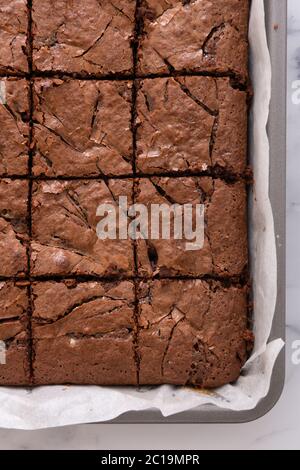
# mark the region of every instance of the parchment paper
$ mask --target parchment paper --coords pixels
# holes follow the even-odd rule
[[[249,36],[251,48],[251,60],[252,80],[255,95],[251,117],[252,161],[255,179],[254,193],[251,198],[251,259],[254,282],[255,326],[256,343],[253,355],[246,365],[243,374],[235,385],[228,385],[208,394],[185,388],[177,388],[166,386],[137,390],[133,387],[115,388],[73,386],[67,387],[43,387],[33,390],[0,388],[0,427],[22,429],[35,429],[83,423],[97,422],[110,420],[127,411],[154,408],[161,410],[163,415],[167,416],[208,404],[214,404],[219,407],[234,410],[249,410],[255,408],[259,401],[267,395],[275,361],[284,343],[279,339],[267,344],[274,314],[276,299],[277,270],[275,236],[272,212],[268,196],[269,180],[269,146],[266,130],[266,125],[268,118],[271,89],[271,68],[265,29],[263,0],[252,0],[252,5]]]

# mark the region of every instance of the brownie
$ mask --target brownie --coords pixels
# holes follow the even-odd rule
[[[25,79],[0,78],[0,119],[1,123],[0,142],[0,176],[22,176],[28,173],[29,132],[29,86]]]
[[[64,384],[68,383],[77,384],[120,385],[135,384],[137,380],[137,370],[135,356],[134,333],[135,328],[134,315],[134,285],[130,282],[103,283],[99,282],[82,283],[72,282],[46,282],[33,284],[33,338],[34,360],[33,365],[35,385],[50,384]]]
[[[133,69],[133,58],[131,46],[134,30],[135,0],[125,0],[112,1],[104,0],[70,0],[33,0],[33,8],[32,12],[33,22],[32,30],[33,36],[33,65],[35,70],[42,71],[60,71],[72,73],[100,74],[130,73]]]
[[[152,173],[183,172],[200,172],[216,165],[231,172],[240,173],[245,170],[247,159],[247,97],[246,93],[233,88],[229,78],[201,77],[180,77],[176,78],[147,79],[141,82],[138,94],[137,109],[137,166],[139,171],[146,174]]]
[[[216,276],[229,277],[242,275],[246,271],[248,258],[247,229],[247,204],[246,189],[243,181],[230,184],[219,179],[215,180],[209,177],[195,177],[173,178],[153,177],[149,179],[140,179],[137,195],[137,202],[146,205],[152,212],[154,204],[164,204],[168,209],[175,204],[191,204],[193,208],[193,224],[195,229],[196,204],[204,204],[204,245],[198,249],[187,247],[188,238],[184,236],[179,239],[163,239],[160,234],[160,239],[141,239],[137,240],[138,262],[138,268],[140,276],[154,276],[158,275],[166,277],[183,276]],[[149,228],[150,235],[152,227],[150,219]],[[170,225],[174,226],[174,219]]]
[[[27,220],[28,212],[28,182],[20,180],[1,179],[0,182],[0,259],[1,257],[0,274],[1,277],[8,277],[23,276],[27,271],[27,260],[28,228]]]
[[[221,1],[201,0],[141,0],[142,4],[140,15],[143,25],[143,33],[140,40],[139,53],[139,72],[144,74],[151,73],[165,73],[171,71],[205,72],[222,74],[229,73],[244,81],[248,74],[248,30],[249,0],[225,0]]]
[[[205,388],[218,387],[225,384],[233,382],[239,377],[241,369],[247,358],[247,353],[251,344],[246,341],[252,337],[247,328],[247,289],[233,286],[226,288],[216,282],[208,282],[200,280],[158,280],[140,283],[139,292],[139,302],[140,308],[138,342],[139,368],[139,378],[140,384],[147,385],[170,384],[177,385],[193,385]]]
[[[115,81],[111,82],[107,81],[55,80],[43,79],[34,81],[34,139],[35,149],[33,161],[33,175],[60,176],[77,176],[84,177],[91,176],[132,174],[131,100],[132,94],[130,82]]]
[[[248,288],[247,166],[248,36],[249,0],[85,0],[0,0],[0,325],[0,386],[79,385],[184,385],[210,389],[234,382],[239,376],[253,345],[254,338],[248,327]]]
[[[0,73],[19,73],[28,71],[27,44],[28,19],[27,0],[0,0]]]
[[[132,200],[132,181],[125,180],[111,180],[107,182],[100,180],[59,181],[42,181],[33,183],[32,211],[31,273],[36,276],[66,275],[98,275],[102,277],[133,275],[133,249],[131,240],[109,239],[104,240],[99,238],[97,234],[97,228],[102,219],[97,214],[98,207],[102,204],[109,204],[108,210],[117,208],[119,196],[127,197],[129,206]]]
[[[28,385],[30,380],[29,350],[28,333],[28,298],[26,285],[22,287],[11,282],[0,282],[0,340],[1,344],[0,349],[0,385]]]

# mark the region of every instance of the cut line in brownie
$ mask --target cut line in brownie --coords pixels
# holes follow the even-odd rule
[[[27,7],[27,0],[0,0],[0,73],[2,74],[13,73],[11,74],[28,72],[28,53],[27,46],[28,20],[29,13]]]
[[[8,278],[11,277],[23,277],[28,271],[28,265],[27,250],[29,238],[28,217],[28,204],[29,182],[21,180],[0,179],[0,256],[1,260],[0,267],[0,276]]]
[[[90,283],[65,282],[54,282],[34,283],[32,288],[34,301],[33,306],[33,345],[34,355],[33,368],[35,385],[60,384],[132,385],[137,383],[137,369],[135,355],[134,285],[131,281],[110,283],[96,282]]]
[[[23,79],[7,78],[0,78],[0,119],[1,123],[0,142],[0,177],[7,176],[23,176],[28,174],[29,133],[30,108],[29,97],[29,85],[27,81]]]
[[[252,335],[247,329],[247,288],[231,287],[225,288],[216,282],[207,282],[199,280],[179,281],[156,280],[140,283],[138,294],[139,298],[139,331],[138,335],[139,379],[141,385],[158,385],[162,384],[183,385],[191,385],[203,388],[213,388],[236,381],[252,347]]]
[[[10,282],[0,282],[0,385],[13,386],[20,386],[29,385],[30,381],[30,359],[28,325],[28,298],[27,287]]]
[[[131,114],[132,84],[126,81],[110,81],[39,79],[34,81],[34,141],[35,149],[33,159],[33,174],[37,176],[44,175],[53,177],[60,176],[66,176],[87,177],[91,176],[132,174],[132,149]]]
[[[34,182],[32,200],[32,232],[31,255],[31,275],[36,276],[47,276],[58,275],[62,276],[75,275],[95,275],[106,278],[115,277],[124,277],[133,275],[134,269],[133,242],[128,239],[99,239],[96,228],[103,218],[97,215],[99,205],[109,205],[107,211],[116,210],[116,214],[119,218],[119,196],[127,197],[128,205],[132,203],[133,181],[123,179],[106,181],[102,180],[54,181]],[[123,223],[127,225],[127,219],[126,214]]]
[[[171,71],[206,72],[218,74],[234,74],[240,81],[246,81],[248,74],[248,34],[249,0],[225,0],[221,2],[206,0],[194,0],[187,2],[180,0],[142,0],[139,14],[142,32],[139,43],[139,60],[138,71],[143,74],[156,73],[167,73]]]
[[[133,57],[131,45],[134,34],[135,1],[129,0],[108,1],[104,0],[87,0],[83,2],[79,0],[54,0],[50,2],[46,0],[33,0],[32,6],[33,62],[33,68],[37,71],[54,71],[102,75],[122,73],[128,74],[133,72]]]
[[[149,79],[140,82],[137,103],[137,167],[140,172],[146,174],[175,172],[202,172],[217,166],[233,173],[241,173],[245,171],[247,160],[247,93],[232,88],[230,79],[225,79],[209,77],[178,77],[174,78]]]
[[[148,218],[148,239],[137,239],[137,251],[138,271],[140,276],[145,277],[157,276],[168,277],[187,276],[192,277],[215,276],[228,278],[243,275],[247,269],[248,259],[247,218],[247,198],[245,184],[240,182],[230,184],[219,179],[215,180],[209,177],[191,177],[173,178],[153,177],[149,179],[140,179],[135,202],[145,205],[149,210],[156,205],[164,205],[160,209],[164,217],[164,225],[169,219],[171,239],[162,239],[162,223],[160,218],[160,232],[159,236],[152,237],[152,219]],[[192,218],[187,211],[187,220],[182,224],[180,234],[175,237],[175,221],[173,209],[175,205],[179,205],[183,214],[186,209],[184,205],[192,205]],[[200,209],[196,206],[202,204],[204,208],[204,225],[196,219],[196,209],[198,214]],[[189,218],[192,222],[192,231],[188,226]],[[204,236],[204,243],[202,247],[201,232]],[[190,243],[196,245],[191,247]],[[142,231],[141,236],[145,236]]]

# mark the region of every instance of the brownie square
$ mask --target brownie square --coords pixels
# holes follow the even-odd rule
[[[29,89],[28,82],[23,79],[0,78],[0,119],[1,123],[0,142],[0,176],[22,176],[28,174],[29,131]]]
[[[132,275],[134,270],[133,251],[132,241],[128,239],[99,239],[96,228],[102,219],[97,215],[98,207],[103,204],[108,204],[108,211],[116,209],[116,214],[120,215],[118,200],[120,196],[126,197],[130,205],[132,201],[132,182],[128,180],[112,180],[108,182],[96,180],[81,180],[77,181],[59,181],[35,182],[33,186],[32,209],[32,234],[33,240],[31,244],[31,274],[37,276],[66,275],[97,275],[104,277]],[[127,222],[125,213],[125,224]]]
[[[247,358],[247,351],[251,346],[247,339],[251,340],[251,335],[247,328],[247,288],[233,287],[226,288],[216,282],[207,282],[199,280],[155,280],[157,281],[141,282],[139,290],[139,331],[138,335],[139,373],[139,380],[141,385],[171,384],[176,385],[192,385],[208,388],[216,387],[233,382],[237,379]]]
[[[33,173],[37,175],[58,176],[74,176],[78,177],[109,175],[121,175],[132,173],[132,158],[131,105],[132,91],[130,82],[81,80],[57,80],[43,79],[34,81],[34,132],[35,152],[33,160]]]
[[[247,266],[248,257],[247,238],[247,201],[245,185],[241,182],[229,184],[224,181],[207,177],[193,177],[175,178],[153,177],[149,179],[140,179],[137,197],[137,202],[146,206],[151,214],[149,221],[148,234],[141,233],[141,238],[137,241],[138,263],[138,268],[140,276],[154,276],[159,275],[164,277],[183,276],[199,277],[204,276],[221,276],[225,277],[238,276],[244,273]],[[189,203],[193,209],[193,227],[195,231],[196,204],[204,204],[204,243],[202,248],[188,246],[188,237],[183,229],[189,225],[182,223],[181,238],[173,236],[174,216],[171,221],[170,239],[156,238],[151,238],[152,230],[152,214],[156,204],[164,204],[167,209],[177,204],[181,206]],[[170,219],[168,212],[164,220]],[[162,225],[160,221],[160,232],[162,232]]]
[[[0,385],[11,385],[15,386],[28,385],[30,381],[29,348],[28,333],[28,302],[27,287],[22,287],[12,282],[0,282]]]
[[[139,73],[165,73],[171,70],[180,71],[224,73],[233,73],[243,80],[247,78],[248,56],[248,42],[247,38],[248,28],[249,0],[226,0],[222,1],[198,0],[191,1],[173,0],[142,0],[142,6],[140,14],[143,25],[143,33],[141,37],[139,51]]]
[[[34,301],[33,308],[33,337],[34,359],[33,365],[35,385],[50,384],[79,384],[116,385],[135,384],[137,380],[137,371],[135,358],[134,335],[134,285],[130,282],[103,283],[97,282],[84,283],[66,282],[55,282],[33,283],[33,290]]]
[[[142,81],[139,88],[137,104],[137,167],[142,173],[193,172],[206,171],[208,168],[218,166],[232,172],[240,173],[245,170],[247,159],[247,97],[246,93],[233,88],[229,79],[225,79],[209,77],[177,77]]]
[[[27,46],[28,16],[27,4],[27,0],[0,0],[0,73],[4,74],[9,73],[13,73],[28,72]]]
[[[99,74],[129,73],[133,71],[133,58],[131,44],[134,32],[135,0],[120,0],[113,2],[106,0],[75,0],[71,2],[67,0],[33,0],[33,8],[32,12],[33,22],[33,65],[35,70],[42,71],[60,71],[72,73]]]
[[[0,269],[0,276],[7,277],[23,276],[28,271],[27,266],[28,262],[27,258],[28,234],[28,198],[29,186],[27,181],[17,180],[2,179],[0,182],[0,256],[1,260]]]

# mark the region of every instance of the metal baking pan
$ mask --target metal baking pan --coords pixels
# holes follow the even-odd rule
[[[270,197],[274,214],[277,245],[278,267],[278,295],[275,315],[270,340],[281,337],[285,340],[285,317],[286,257],[285,249],[286,233],[285,229],[286,225],[286,79],[287,23],[287,0],[264,0],[266,12],[266,27],[272,63],[272,95],[270,115],[268,125],[271,157],[270,162]],[[284,387],[285,379],[285,352],[283,349],[274,368],[270,391],[267,397],[260,402],[256,409],[243,412],[234,412],[230,410],[222,410],[212,405],[208,405],[201,407],[166,418],[163,417],[159,411],[153,410],[138,412],[129,412],[110,422],[119,424],[142,423],[147,424],[194,423],[243,423],[256,420],[268,413],[276,404],[280,398]]]

